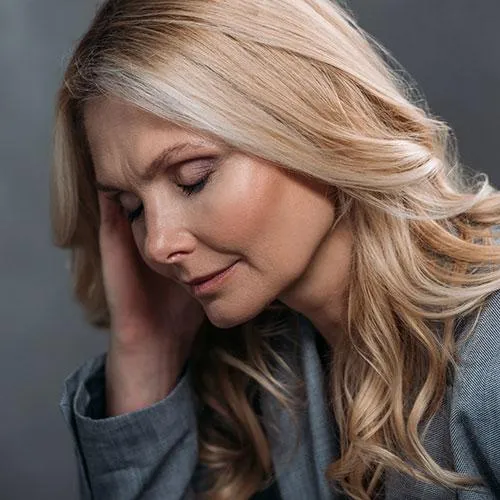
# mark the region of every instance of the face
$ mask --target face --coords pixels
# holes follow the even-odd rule
[[[179,283],[201,303],[210,321],[225,329],[253,318],[275,299],[282,299],[292,306],[302,307],[301,289],[314,296],[314,287],[306,277],[318,278],[317,260],[326,241],[332,238],[330,230],[334,219],[332,203],[325,197],[325,188],[263,160],[232,149],[212,138],[177,126],[118,100],[105,99],[88,103],[85,112],[85,126],[99,187],[121,203],[129,217],[136,245],[146,264],[156,272]],[[231,266],[230,270],[218,284],[207,290],[195,289],[185,282],[223,270]],[[173,153],[165,153],[175,146]]]

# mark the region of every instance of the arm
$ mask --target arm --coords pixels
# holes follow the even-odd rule
[[[109,316],[109,347],[106,354],[90,360],[67,378],[61,408],[73,435],[79,465],[81,496],[83,500],[177,500],[194,498],[194,477],[198,460],[197,423],[189,370],[189,354],[194,338],[205,318],[203,307],[179,283],[157,272],[142,258],[124,209],[100,192],[98,196],[100,213],[99,242],[102,276]]]
[[[80,493],[81,500],[130,500],[134,499],[155,500],[167,500],[194,499],[198,457],[196,415],[190,381],[190,369],[184,371],[173,390],[162,400],[146,408],[112,417],[105,417],[105,367],[106,355],[103,354],[86,362],[66,379],[60,407],[69,428],[73,436],[78,465]]]

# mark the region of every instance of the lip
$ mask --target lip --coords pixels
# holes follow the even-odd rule
[[[224,272],[225,270],[230,269],[228,268],[232,266],[229,266],[225,268],[216,272],[209,274],[199,278],[194,279],[185,283],[190,286],[193,285],[197,285],[209,280]]]
[[[206,280],[200,283],[189,284],[191,290],[194,295],[200,295],[213,292],[231,275],[238,261],[237,261],[227,268],[214,275],[213,275]]]

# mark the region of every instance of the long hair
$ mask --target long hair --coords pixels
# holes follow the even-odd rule
[[[348,295],[348,326],[332,350],[329,406],[339,426],[341,456],[325,470],[328,478],[356,500],[374,496],[386,470],[393,469],[425,481],[456,488],[479,483],[478,478],[464,477],[437,464],[423,446],[421,429],[438,411],[457,360],[457,340],[454,334],[458,317],[478,312],[489,295],[500,288],[500,247],[494,245],[492,227],[500,223],[500,196],[484,174],[476,173],[460,163],[455,137],[449,125],[431,113],[412,80],[387,51],[358,26],[352,12],[330,0],[111,0],[102,6],[71,57],[58,95],[55,131],[55,154],[51,188],[54,243],[71,251],[74,292],[92,325],[109,328],[109,313],[104,292],[98,242],[99,212],[93,180],[93,168],[82,122],[83,104],[97,97],[116,97],[172,122],[216,137],[242,151],[269,160],[292,172],[321,181],[331,187],[337,212],[350,219],[354,238]],[[277,335],[293,337],[297,330],[294,312],[275,304],[256,318],[235,328],[236,335],[225,335],[212,325],[205,325],[194,346],[194,389],[206,409],[198,418],[200,460],[213,477],[205,497],[218,500],[248,498],[272,477],[271,454],[262,423],[252,404],[258,388],[269,392],[293,414],[301,381],[280,382],[273,374],[273,365],[283,363],[271,339]]]

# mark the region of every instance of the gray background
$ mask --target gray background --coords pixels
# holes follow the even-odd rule
[[[80,309],[71,301],[64,253],[51,247],[48,217],[48,176],[50,160],[52,111],[55,92],[66,60],[74,43],[83,32],[95,10],[98,0],[2,0],[0,4],[0,157],[1,163],[0,192],[0,310],[2,341],[0,353],[0,393],[3,399],[0,410],[0,497],[5,500],[32,499],[77,499],[76,469],[70,436],[57,409],[63,378],[87,358],[106,349],[105,335],[84,325]],[[416,79],[434,111],[454,126],[458,138],[462,161],[476,170],[488,173],[495,186],[500,186],[498,141],[500,70],[500,2],[496,0],[350,0],[361,25],[380,39]]]

